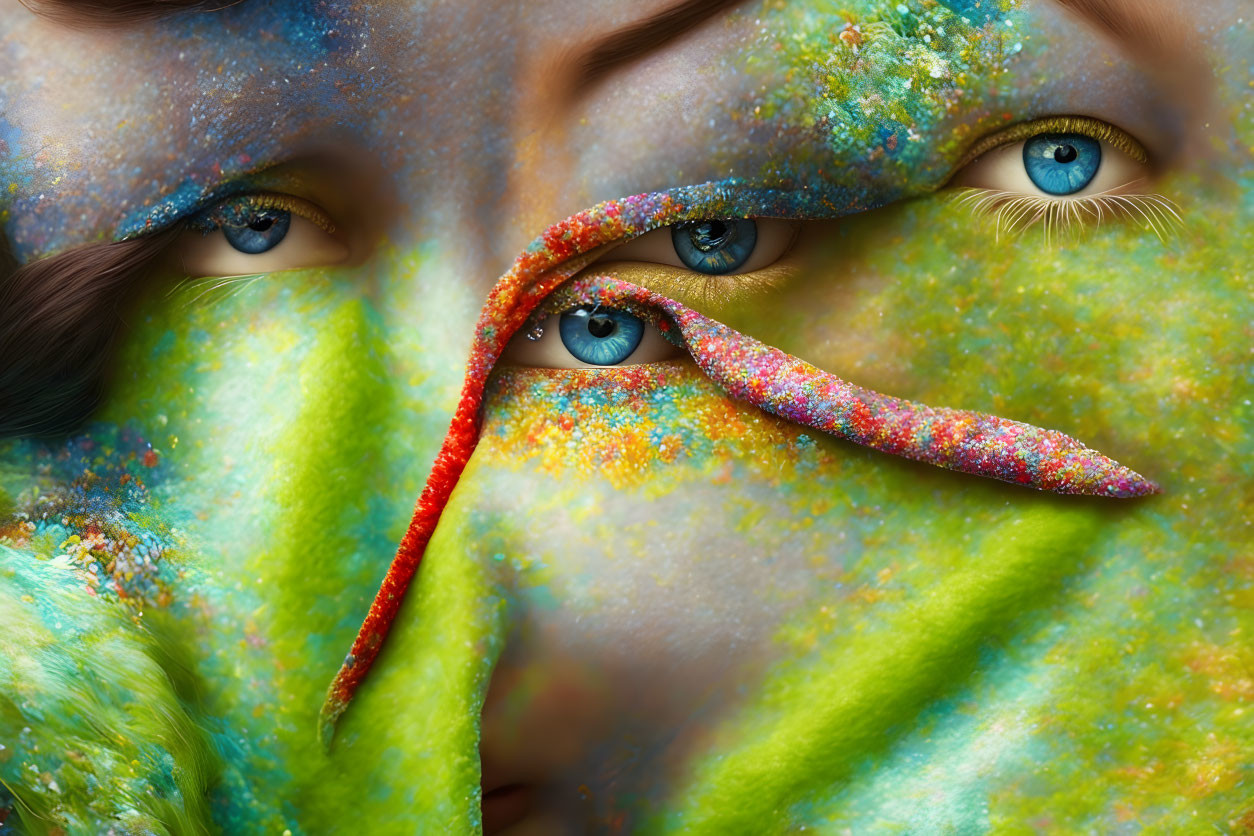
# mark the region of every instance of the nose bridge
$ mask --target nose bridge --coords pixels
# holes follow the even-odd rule
[[[505,197],[514,171],[519,165],[516,139],[520,86],[527,78],[519,67],[536,45],[516,31],[524,16],[518,4],[495,0],[485,3],[416,3],[395,7],[392,33],[395,69],[380,82],[397,86],[397,94],[374,119],[383,142],[394,147],[396,188],[403,196],[405,228],[398,233],[423,247],[425,255],[439,254],[435,262],[457,272],[456,283],[472,282],[484,292],[508,267],[514,255],[538,229],[523,231],[510,223],[515,210]]]
[[[506,343],[540,301],[588,264],[596,247],[642,229],[653,219],[683,210],[666,194],[637,196],[595,207],[556,224],[520,255],[508,273],[493,287],[479,322],[460,397],[443,442],[415,508],[413,517],[354,643],[330,687],[320,715],[319,739],[329,747],[338,721],[369,672],[382,647],[446,505],[478,441],[479,415],[486,380]]]

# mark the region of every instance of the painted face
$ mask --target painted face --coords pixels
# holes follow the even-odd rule
[[[1093,831],[1201,820],[1236,831],[1248,815],[1251,565],[1248,557],[1248,200],[1247,21],[1237,3],[983,2],[430,4],[246,3],[87,32],[12,7],[0,13],[4,231],[20,265],[169,234],[169,244],[117,285],[122,327],[100,406],[69,436],[3,447],[3,542],[63,573],[24,604],[54,650],[69,602],[77,593],[173,651],[188,676],[153,692],[189,718],[154,729],[124,720],[125,739],[82,737],[70,758],[47,723],[0,768],[47,774],[59,788],[133,762],[126,814],[163,821],[152,786],[227,830],[512,832],[748,832],[808,828],[981,832],[1014,824]],[[16,798],[67,818],[75,805],[37,781]]]

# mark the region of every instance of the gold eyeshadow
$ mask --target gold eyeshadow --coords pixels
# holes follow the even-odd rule
[[[234,200],[245,202],[250,210],[256,211],[269,209],[289,212],[307,219],[328,233],[334,233],[335,227],[330,217],[321,208],[306,200],[287,194],[266,192],[246,195]]]
[[[706,274],[682,268],[648,262],[612,261],[593,265],[589,270],[599,275],[610,276],[653,291],[707,314],[719,314],[766,296],[782,287],[796,272],[796,268],[777,263],[748,273],[718,275]]]
[[[1104,121],[1082,116],[1054,116],[1017,124],[996,133],[983,137],[968,149],[956,168],[961,169],[989,151],[1001,146],[1026,139],[1044,133],[1070,133],[1079,134],[1104,142],[1121,151],[1136,162],[1148,164],[1149,156],[1144,147],[1128,133]]]

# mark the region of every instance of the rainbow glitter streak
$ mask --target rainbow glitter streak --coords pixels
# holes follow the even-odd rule
[[[612,277],[592,275],[578,279],[570,289],[577,302],[611,307],[629,302],[663,310],[673,318],[695,361],[707,375],[732,395],[780,417],[883,452],[974,475],[984,476],[1051,492],[1129,498],[1158,492],[1155,484],[1065,434],[978,412],[932,407],[880,394],[847,382],[808,363],[744,335],[660,295]]]
[[[885,452],[950,469],[1058,493],[1130,498],[1158,492],[1155,484],[1065,434],[977,412],[929,407],[866,390],[744,335],[660,295],[616,278],[594,275],[582,276],[561,292],[576,302],[639,306],[663,311],[673,320],[698,366],[729,394],[783,418]],[[319,736],[329,746],[337,722],[377,658],[444,508],[478,442],[481,408],[487,379],[506,344],[537,306],[585,267],[596,247],[678,221],[721,214],[710,204],[728,206],[731,198],[712,185],[630,197],[599,205],[551,227],[518,258],[513,268],[493,288],[481,313],[459,404],[405,535],[349,653],[331,685],[321,713]],[[770,194],[752,196],[754,204],[770,204]],[[742,205],[738,210],[742,217],[755,212]]]

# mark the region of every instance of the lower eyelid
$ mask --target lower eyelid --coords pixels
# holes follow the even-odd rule
[[[183,271],[190,277],[215,276],[234,276],[276,272],[284,270],[332,266],[347,261],[350,254],[349,247],[302,216],[293,216],[290,230],[284,240],[273,249],[257,254],[246,254],[233,249],[220,228],[206,233],[196,229],[190,229],[182,233],[174,244],[174,252]]]

